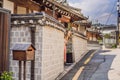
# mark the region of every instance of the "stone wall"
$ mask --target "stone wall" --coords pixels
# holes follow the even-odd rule
[[[16,16],[12,17],[12,23],[10,39],[10,47],[12,48],[13,45],[17,43],[31,43],[31,34],[30,27],[31,27],[33,23],[28,24],[29,20],[33,19],[36,20],[38,19],[38,21],[29,21],[31,22],[35,22],[34,27],[36,28],[35,33],[35,49],[36,47],[35,56],[35,80],[55,80],[55,79],[64,69],[64,29],[60,26],[63,26],[57,22],[55,23],[53,18],[46,17],[46,20],[44,20],[45,18],[45,13],[43,18],[41,13],[39,17],[37,14],[37,19],[34,14],[34,16],[33,18],[30,16],[23,15],[22,18],[20,17],[22,16]],[[10,60],[10,71],[12,71],[14,73],[13,78],[16,80],[18,80],[18,69],[19,71],[18,64],[19,66],[18,61],[13,60],[12,50],[11,49]],[[31,66],[31,62],[29,61],[27,61],[26,80],[30,80],[30,74],[31,74],[30,70]],[[26,23],[23,21],[25,19]],[[40,24],[36,23],[39,22]],[[35,17],[36,19],[34,19]],[[32,15],[33,17],[33,14]],[[22,20],[22,23],[21,21]]]
[[[40,80],[55,80],[56,77],[62,72],[63,72],[64,66],[64,50],[63,52],[64,48],[64,33],[58,30],[51,27],[45,26],[43,29],[43,46],[42,51],[43,49],[42,60],[42,79]]]
[[[30,34],[31,35],[30,31],[30,27],[24,26],[12,26],[11,30],[10,45],[11,43],[10,47],[12,48],[13,45],[17,43],[31,43],[31,38]],[[42,50],[42,27],[38,26],[36,26],[37,30],[36,35],[35,33],[36,37],[35,42],[36,47],[35,45],[36,49],[36,50],[35,54],[36,52],[35,57],[35,79],[38,80],[40,79],[41,75],[41,59],[42,55],[41,57],[42,52],[41,54]],[[10,71],[12,71],[14,73],[13,78],[16,80],[18,80],[18,68],[19,70],[18,65],[18,61],[13,60],[12,55],[13,57],[12,53],[12,49],[11,51],[10,58]],[[31,62],[29,61],[27,61],[27,65],[26,70],[27,68],[26,73],[26,78],[27,76],[26,80],[30,80],[30,72]]]
[[[85,35],[86,35],[86,27],[84,26],[80,26],[78,29],[79,32]]]
[[[72,40],[73,50],[74,58],[75,62],[79,61],[85,54],[87,51],[87,40],[83,38],[78,35],[78,36],[74,34],[73,35]]]
[[[30,31],[28,27],[22,26],[18,27],[14,26],[12,26],[10,34],[11,34],[10,39],[10,47],[12,48],[13,45],[17,43],[30,43],[31,41]],[[13,78],[16,80],[18,80],[18,61],[13,60],[12,50],[11,49],[10,60],[10,71],[12,71],[14,73]],[[27,73],[30,73],[29,68],[31,66],[27,66]],[[27,74],[27,78],[29,78],[29,75],[31,74]],[[31,62],[26,63],[28,64]]]

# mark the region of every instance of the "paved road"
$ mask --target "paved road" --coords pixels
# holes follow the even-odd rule
[[[86,53],[88,54],[84,56],[84,58],[79,61],[73,68],[73,69],[68,72],[68,74],[67,74],[61,79],[59,80],[72,80],[72,79],[79,69],[79,68],[83,66],[83,64],[85,61],[91,54],[92,52],[93,54],[94,50],[92,50],[88,53]]]
[[[72,80],[73,76],[74,77],[81,66],[85,66],[85,68],[84,68],[79,76],[78,80],[120,80],[120,49],[103,49],[105,50],[101,50],[95,54],[91,60],[87,65],[81,64],[81,62],[78,63],[75,68],[71,70],[67,75],[68,76],[66,76],[61,80]]]
[[[107,74],[110,67],[111,63],[115,56],[111,56],[107,55],[104,54],[111,51],[109,50],[102,50],[100,51],[94,55],[94,56],[91,61],[87,64],[85,69],[83,71],[81,75],[80,75],[78,80],[108,80],[108,78]],[[108,57],[112,58],[111,59],[108,64]]]

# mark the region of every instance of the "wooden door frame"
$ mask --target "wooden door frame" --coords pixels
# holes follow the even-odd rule
[[[1,34],[1,37],[5,38],[3,39],[8,39],[4,44],[3,42],[3,47],[7,48],[6,49],[2,51],[6,53],[2,54],[2,53],[0,54],[4,56],[1,57],[3,57],[3,61],[0,61],[3,63],[0,70],[2,70],[0,72],[5,71],[9,71],[9,61],[10,47],[10,24],[11,20],[10,22],[11,16],[10,11],[2,8],[0,8],[0,13],[3,13],[3,15],[6,14],[8,18],[5,19],[8,19],[6,26],[8,26],[6,28],[8,32],[7,33],[3,32],[4,33],[7,35],[7,38],[3,37],[6,36]],[[4,23],[5,25],[4,21],[2,22],[4,26],[5,27]],[[6,17],[5,15],[4,17]],[[2,28],[1,27],[1,29],[2,29]],[[3,29],[4,29],[4,28],[3,27]],[[2,33],[2,32],[1,31],[1,33]],[[1,42],[2,44],[2,41]],[[2,47],[2,46],[1,45],[1,47]],[[2,49],[1,48],[1,50],[2,50]]]

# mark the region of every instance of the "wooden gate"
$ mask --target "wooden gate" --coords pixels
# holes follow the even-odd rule
[[[9,36],[10,24],[10,12],[4,9],[0,8],[0,73],[2,73],[4,71],[8,71],[9,67],[8,69],[9,65],[9,40],[10,42],[9,38],[10,34]]]

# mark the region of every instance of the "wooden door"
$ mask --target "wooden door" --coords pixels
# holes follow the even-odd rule
[[[8,65],[9,59],[9,48],[10,50],[9,45],[9,40],[10,42],[9,38],[9,34],[10,26],[9,28],[10,24],[10,12],[1,8],[0,9],[0,73],[2,73],[4,71],[8,71],[9,63]]]

